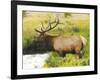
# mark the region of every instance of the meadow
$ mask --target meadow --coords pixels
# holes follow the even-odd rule
[[[57,52],[52,51],[48,52],[49,56],[45,62],[44,66],[43,66],[44,68],[57,67],[61,67],[78,66],[85,66],[89,65],[90,55],[90,33],[89,29],[90,27],[89,23],[90,19],[89,21],[90,17],[89,14],[86,14],[82,13],[84,14],[80,13],[82,14],[76,13],[69,13],[67,12],[63,13],[47,12],[35,12],[27,11],[23,11],[23,41],[22,39],[23,44],[23,48],[27,47],[30,43],[31,44],[34,39],[38,36],[39,36],[39,32],[38,34],[34,29],[40,29],[41,27],[41,22],[43,22],[45,26],[47,26],[48,20],[50,17],[52,21],[53,20],[56,18],[56,15],[59,15],[59,19],[61,23],[64,23],[57,26],[57,27],[47,33],[54,36],[62,34],[62,35],[66,36],[79,35],[83,36],[87,39],[87,43],[83,50],[84,53],[81,59],[77,58],[77,55],[73,54],[66,54],[66,56],[64,57],[60,57]]]

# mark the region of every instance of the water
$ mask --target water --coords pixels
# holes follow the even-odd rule
[[[47,58],[48,58],[48,54],[46,53],[42,54],[38,54],[28,55],[23,55],[23,69],[30,69],[39,68],[43,68],[43,64],[44,65]]]

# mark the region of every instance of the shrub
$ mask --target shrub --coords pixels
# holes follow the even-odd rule
[[[72,13],[64,13],[64,17],[66,18],[72,15],[70,14]]]
[[[80,31],[79,27],[72,27],[71,31],[72,30],[74,32],[80,32]]]
[[[53,52],[49,53],[50,56],[49,57],[46,61],[46,65],[45,63],[44,67],[69,67],[74,66],[72,67],[77,66],[84,66],[89,65],[89,58],[80,58],[82,59],[77,58],[78,56],[74,54],[68,54],[64,57],[60,57],[57,53]]]
[[[59,56],[56,52],[51,52],[49,53],[49,57],[46,61],[46,62],[45,66],[46,65],[49,67],[59,67],[60,63],[60,61],[63,59],[60,57]]]

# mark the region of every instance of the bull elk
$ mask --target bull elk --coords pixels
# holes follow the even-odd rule
[[[40,33],[40,35],[38,39],[40,39],[44,41],[45,47],[46,48],[51,48],[48,50],[52,50],[58,52],[59,55],[63,57],[64,57],[66,53],[74,53],[78,55],[79,57],[83,57],[81,56],[83,47],[86,45],[87,40],[82,36],[77,36],[73,35],[73,36],[66,37],[62,35],[54,36],[50,36],[52,35],[47,34],[47,32],[53,29],[58,25],[62,23],[59,22],[59,18],[57,17],[54,21],[50,22],[52,21],[49,19],[47,27],[44,27],[44,24],[42,23],[41,22],[42,26],[40,30],[36,29],[34,30],[39,33]]]

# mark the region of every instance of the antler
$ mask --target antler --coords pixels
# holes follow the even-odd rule
[[[47,27],[44,29],[44,25],[42,21],[41,23],[42,27],[41,26],[41,31],[36,29],[35,30],[36,32],[43,33],[47,32],[51,30],[57,26],[59,24],[61,24],[59,21],[58,15],[57,18],[53,21],[51,23],[51,19],[49,18]],[[50,24],[54,24],[55,22],[55,25],[53,26]]]

